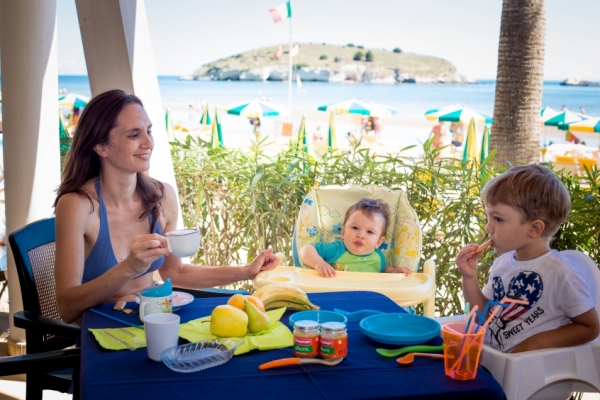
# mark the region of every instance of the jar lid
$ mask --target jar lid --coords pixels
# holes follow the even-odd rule
[[[338,322],[328,322],[321,324],[322,331],[330,331],[332,332],[343,331],[346,329],[346,325],[344,323]]]
[[[318,329],[319,325],[320,324],[316,321],[308,320],[302,320],[295,322],[294,327],[295,329],[304,330],[311,330]]]

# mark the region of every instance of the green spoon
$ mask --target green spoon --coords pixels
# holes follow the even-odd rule
[[[377,348],[376,351],[381,355],[387,357],[396,357],[400,355],[415,352],[425,352],[442,351],[444,347],[443,345],[435,346],[419,345],[414,346],[410,346],[397,349],[389,349]]]

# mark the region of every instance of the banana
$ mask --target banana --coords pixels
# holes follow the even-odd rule
[[[290,310],[311,310],[313,309],[310,305],[297,303],[295,302],[287,301],[283,301],[279,300],[281,301],[275,301],[271,302],[266,305],[265,304],[265,309],[274,309],[278,308],[285,307]]]
[[[319,309],[319,307],[311,303],[306,293],[301,289],[292,285],[280,283],[272,283],[257,289],[253,294],[253,296],[258,297],[263,303],[266,308],[269,303],[280,301],[286,301],[308,306],[312,309]]]

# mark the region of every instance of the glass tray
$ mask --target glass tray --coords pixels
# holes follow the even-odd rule
[[[195,342],[175,347],[165,350],[161,355],[161,359],[165,365],[174,371],[184,373],[195,372],[223,364],[231,359],[235,350],[244,341],[238,342],[227,339],[217,339]]]

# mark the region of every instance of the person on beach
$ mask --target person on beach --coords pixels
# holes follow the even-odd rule
[[[379,247],[384,243],[389,221],[389,206],[381,200],[363,199],[347,209],[341,231],[341,239],[334,242],[322,242],[306,245],[301,248],[299,254],[301,262],[305,265],[316,270],[324,277],[334,277],[337,270],[360,272],[381,272],[410,274],[413,272],[408,268],[387,266],[385,258]]]
[[[485,343],[501,351],[514,353],[545,348],[575,346],[597,338],[600,328],[594,300],[586,283],[577,269],[557,251],[550,248],[549,241],[566,219],[570,209],[570,195],[553,171],[541,165],[533,164],[515,167],[489,181],[482,190],[482,198],[488,219],[486,230],[499,257],[493,262],[488,282],[481,291],[477,277],[477,262],[481,254],[476,243],[467,244],[456,256],[456,263],[462,278],[463,293],[467,302],[482,311],[489,300],[500,301],[505,297],[529,301],[527,305],[514,305],[502,310],[488,326]]]
[[[135,300],[135,293],[154,284],[152,273],[157,270],[163,280],[170,278],[173,285],[186,288],[203,288],[229,284],[241,280],[253,279],[258,272],[274,268],[278,262],[271,250],[262,251],[250,264],[240,267],[206,267],[187,264],[169,252],[163,232],[175,231],[178,218],[178,201],[175,190],[169,185],[151,178],[147,174],[154,145],[151,123],[139,98],[119,90],[110,90],[93,98],[83,111],[73,136],[72,146],[67,158],[54,206],[56,215],[56,254],[55,271],[58,312],[65,323],[71,323],[77,320],[87,308],[104,303]]]
[[[315,131],[312,136],[312,143],[324,143],[324,137],[321,131],[321,127],[319,126],[318,125]]]
[[[438,124],[433,127],[430,133],[430,139],[433,138],[433,140],[431,145],[431,149],[434,150],[443,147],[445,141],[446,133],[446,126],[443,122],[439,122]],[[436,161],[440,161],[439,160],[442,156],[438,153],[436,157]]]

